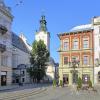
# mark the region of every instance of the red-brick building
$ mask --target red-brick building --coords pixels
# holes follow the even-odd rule
[[[94,43],[93,38],[93,31],[94,30],[90,29],[85,30],[87,29],[83,30],[80,30],[71,32],[63,33],[59,34],[58,36],[60,40],[60,45],[61,43],[59,51],[60,56],[59,73],[59,80],[61,80],[66,84],[72,85],[72,84],[77,82],[78,77],[80,77],[83,81],[83,83],[87,83],[90,79],[91,80],[93,84],[93,76],[94,60],[94,52],[93,48],[94,44],[92,43]],[[74,66],[75,64],[75,68]]]

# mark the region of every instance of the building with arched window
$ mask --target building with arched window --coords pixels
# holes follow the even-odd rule
[[[5,5],[4,0],[0,0],[0,85],[2,86],[6,85],[10,85],[12,82],[12,52],[11,47],[12,49],[11,33],[11,28],[13,17],[11,13],[10,8]]]
[[[68,84],[72,85],[73,81],[73,80],[77,80],[77,77],[81,77],[83,81],[83,83],[85,83],[89,80],[91,80],[93,84],[100,84],[100,52],[100,17],[93,17],[91,23],[89,24],[77,26],[73,28],[68,32],[63,32],[65,33],[58,34],[58,36],[60,40],[60,47],[59,51],[60,57],[59,72],[60,80],[65,80],[65,75]],[[78,72],[78,75],[73,74],[72,71],[72,67],[73,63],[71,66],[72,60],[72,58],[75,62],[77,60],[79,61],[78,64],[80,66],[73,69],[77,71],[75,72]],[[77,62],[76,63],[77,65]],[[71,70],[71,73],[70,72]]]

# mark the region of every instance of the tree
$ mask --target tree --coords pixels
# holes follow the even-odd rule
[[[49,52],[46,47],[46,46],[42,40],[38,41],[39,42],[35,41],[34,41],[32,45],[32,50],[30,59],[31,65],[30,69],[29,67],[28,69],[29,70],[27,70],[30,76],[30,78],[32,78],[36,81],[37,79],[37,82],[40,82],[41,78],[42,80],[46,74],[45,70],[46,70],[47,63],[49,60]]]

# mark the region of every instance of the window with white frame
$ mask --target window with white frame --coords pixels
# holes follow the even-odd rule
[[[7,66],[8,58],[8,56],[2,55],[1,58],[1,66]]]
[[[83,48],[89,48],[89,38],[83,38]]]
[[[64,42],[64,48],[63,46],[64,50],[68,50],[69,48],[69,42],[67,41]]]
[[[87,56],[83,56],[83,64],[87,65],[88,63],[89,65],[89,57]]]
[[[73,42],[73,49],[78,49],[78,44],[79,46],[78,39],[74,39]]]
[[[68,57],[64,57],[64,65],[68,64]]]

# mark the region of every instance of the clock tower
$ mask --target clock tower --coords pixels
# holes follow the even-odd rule
[[[43,40],[45,45],[46,45],[46,46],[49,52],[50,50],[50,34],[47,30],[47,25],[46,27],[47,23],[47,22],[44,15],[42,15],[40,20],[40,24],[39,31],[37,31],[35,35],[35,39],[36,41]]]

